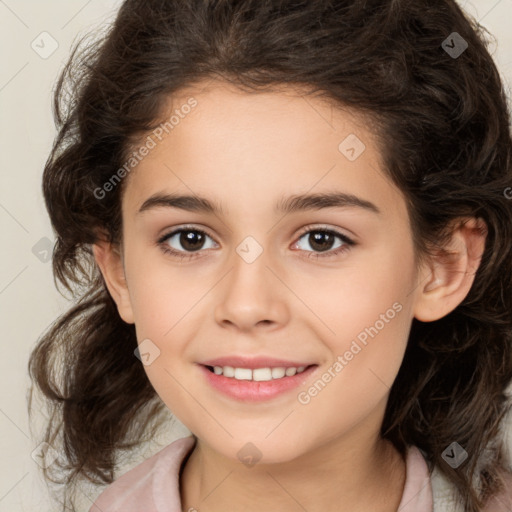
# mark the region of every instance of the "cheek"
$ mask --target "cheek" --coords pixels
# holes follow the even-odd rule
[[[381,339],[386,331],[390,334],[395,329],[403,333],[407,328],[408,322],[402,323],[403,317],[407,317],[407,310],[412,297],[411,293],[414,280],[414,264],[412,250],[398,245],[394,247],[384,247],[380,250],[354,251],[353,255],[340,263],[339,268],[333,267],[327,269],[299,271],[288,274],[287,279],[293,283],[294,292],[305,301],[308,307],[305,311],[305,318],[311,317],[311,323],[318,326],[317,336],[326,340],[334,351],[348,350],[347,342],[358,337],[364,342],[365,338],[370,336],[366,330],[375,326]]]
[[[395,301],[395,309],[383,310],[385,320],[368,320],[375,317],[373,311],[380,312],[379,307],[366,313],[367,323],[361,320],[366,315],[360,312],[358,321],[347,314],[347,321],[339,320],[335,327],[338,334],[335,339],[328,341],[332,359],[325,364],[325,368],[309,386],[300,390],[297,397],[300,409],[300,415],[296,415],[296,419],[301,416],[307,422],[309,418],[315,418],[315,422],[322,425],[319,437],[331,437],[354,428],[370,415],[379,412],[383,414],[386,401],[393,383],[400,368],[406,348],[410,324],[407,308]],[[374,425],[377,429],[380,424],[377,420]]]
[[[183,328],[194,314],[194,307],[208,288],[204,280],[187,267],[180,267],[175,263],[166,262],[165,256],[152,249],[144,254],[142,251],[132,253],[129,267],[128,267],[130,298],[133,310],[135,324],[140,336],[165,342],[172,337],[175,331]]]
[[[379,252],[379,261],[374,261],[371,255],[336,273],[332,272],[327,279],[317,281],[316,292],[308,293],[308,305],[315,314],[316,335],[327,346],[330,360],[325,363],[328,368],[338,360],[339,364],[330,371],[336,376],[325,375],[329,382],[323,389],[321,382],[318,386],[323,397],[318,400],[318,405],[338,403],[349,410],[356,410],[384,397],[396,377],[405,353],[412,317],[412,298],[411,289],[414,276],[412,253],[404,254],[403,250]],[[303,292],[315,289],[312,281],[304,284]],[[402,256],[401,260],[397,259],[399,251]]]

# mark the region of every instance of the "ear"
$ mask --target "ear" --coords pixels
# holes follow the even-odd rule
[[[452,230],[452,236],[448,245],[438,252],[434,260],[430,261],[429,268],[423,270],[423,280],[416,297],[414,308],[414,316],[419,320],[425,322],[438,320],[451,312],[464,300],[471,288],[484,251],[487,232],[487,227],[483,219],[470,217],[457,219],[456,227]]]
[[[118,246],[103,240],[99,240],[92,245],[93,254],[103,276],[109,292],[116,304],[121,318],[127,323],[134,323],[134,317],[126,280],[121,250]]]

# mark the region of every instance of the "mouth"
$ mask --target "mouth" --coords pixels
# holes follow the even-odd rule
[[[209,386],[225,395],[240,401],[253,402],[266,401],[304,384],[317,368],[319,364],[303,364],[299,366],[262,366],[249,368],[241,366],[198,364]]]
[[[214,366],[204,365],[211,373],[238,380],[244,380],[260,382],[280,379],[302,373],[307,369],[315,365],[292,367],[294,366],[284,367],[285,366],[277,367],[245,368],[226,366]]]

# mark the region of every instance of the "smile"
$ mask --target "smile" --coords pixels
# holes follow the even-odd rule
[[[230,366],[213,366],[215,367],[208,366],[206,367],[217,375],[221,375],[238,380],[267,381],[278,379],[295,375],[304,371],[306,367],[278,367],[272,368],[268,367],[252,369],[248,368],[234,368]]]
[[[250,402],[258,402],[267,401],[305,384],[307,380],[318,367],[317,364],[295,367],[272,367],[249,368],[200,364],[199,367],[209,387],[237,401]]]

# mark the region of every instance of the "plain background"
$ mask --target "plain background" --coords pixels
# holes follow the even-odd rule
[[[41,174],[55,134],[51,110],[51,93],[59,71],[67,59],[73,42],[79,36],[112,20],[121,2],[117,0],[48,0],[44,2],[24,0],[0,0],[0,45],[2,52],[0,71],[0,138],[3,149],[0,153],[0,223],[2,239],[0,258],[0,304],[3,356],[0,360],[1,398],[0,403],[0,512],[34,511],[57,511],[58,507],[50,502],[39,468],[31,455],[37,444],[32,435],[27,412],[26,395],[30,383],[27,371],[28,356],[38,338],[56,318],[68,308],[69,304],[55,289],[49,257],[54,239],[41,192]],[[512,84],[512,33],[509,26],[512,15],[512,0],[461,0],[461,5],[496,37],[491,49],[509,91]],[[161,446],[189,432],[178,423],[158,444],[147,446],[125,465],[127,469]],[[36,415],[32,429],[39,436],[38,428],[44,418]],[[512,447],[512,422],[507,421],[508,445]],[[87,511],[92,502],[83,495],[83,510]],[[85,491],[93,500],[99,490]]]

